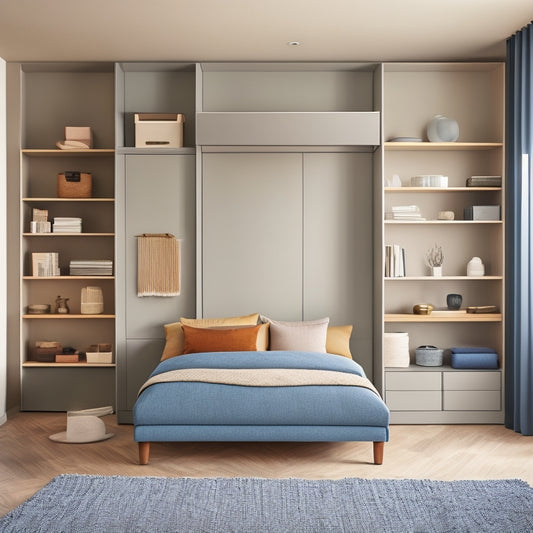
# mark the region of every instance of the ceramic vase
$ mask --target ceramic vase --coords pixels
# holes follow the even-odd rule
[[[435,266],[431,267],[431,275],[435,277],[442,277],[442,266]]]
[[[453,310],[459,310],[461,306],[462,302],[462,296],[459,294],[448,294],[446,298],[448,309]]]
[[[454,120],[441,115],[436,115],[429,123],[427,129],[427,135],[430,142],[453,142],[457,140],[459,136],[459,128],[458,123]]]

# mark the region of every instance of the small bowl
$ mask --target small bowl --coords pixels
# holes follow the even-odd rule
[[[433,305],[429,304],[416,304],[413,308],[413,312],[414,314],[423,315],[430,315],[434,308]]]
[[[49,304],[31,304],[29,305],[28,306],[28,314],[45,314],[50,313],[51,307]]]

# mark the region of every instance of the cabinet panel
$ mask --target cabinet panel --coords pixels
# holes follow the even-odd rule
[[[386,393],[386,402],[389,408],[393,411],[440,411],[442,408],[442,399],[440,391],[388,391]]]
[[[302,164],[300,154],[203,154],[203,314],[208,317],[236,315],[259,312],[280,320],[298,320],[302,315]]]
[[[456,390],[452,391],[444,391],[443,396],[443,409],[450,411],[456,410],[457,411],[499,411],[501,408],[501,392],[492,390],[486,391],[481,391],[477,390],[471,391],[461,391]]]
[[[394,372],[386,372],[386,391],[393,391],[407,390],[421,391],[425,390],[432,391],[440,391],[442,387],[441,382],[441,372],[406,372],[396,371]]]
[[[472,390],[479,391],[497,391],[501,390],[501,372],[478,372],[474,371],[468,372],[443,372],[443,386],[445,390],[464,391]]]
[[[373,243],[372,234],[368,229],[372,224],[372,156],[365,154],[304,154],[304,317],[310,319],[329,315],[331,325],[353,324],[355,328],[352,337],[352,353],[354,358],[365,367],[368,375],[372,375],[373,344],[372,339],[373,330],[372,317],[373,294],[372,287],[368,280],[372,278],[373,268]]]
[[[195,294],[196,285],[195,276],[196,247],[195,218],[195,157],[191,155],[126,155],[125,173],[126,203],[125,207],[126,255],[125,261],[126,279],[126,338],[164,338],[163,324],[179,320],[180,316],[194,316],[196,303]],[[137,297],[137,247],[136,236],[144,233],[170,233],[180,240],[181,284],[181,295],[173,297]]]

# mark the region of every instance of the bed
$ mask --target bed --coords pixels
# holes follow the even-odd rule
[[[218,441],[365,441],[373,442],[373,459],[375,464],[382,464],[384,444],[389,438],[389,411],[360,365],[347,356],[326,352],[326,346],[320,351],[305,349],[264,349],[266,344],[259,342],[260,333],[264,333],[265,325],[207,327],[192,327],[180,324],[186,346],[188,338],[194,338],[194,351],[180,349],[180,356],[163,358],[141,389],[134,407],[134,440],[138,443],[140,464],[148,464],[151,442]],[[270,331],[268,346],[276,348],[275,335]],[[248,344],[240,342],[243,335],[249,335]],[[309,348],[300,339],[296,344],[300,347]],[[306,329],[304,337],[309,340],[310,330]],[[226,341],[233,335],[240,340]]]

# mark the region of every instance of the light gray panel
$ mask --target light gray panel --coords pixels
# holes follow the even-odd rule
[[[300,319],[302,315],[302,199],[301,154],[252,154],[206,154],[203,158],[203,244],[203,292],[205,316],[222,316],[259,312],[280,320]]]
[[[202,145],[237,146],[250,146],[317,145],[321,146],[340,145],[369,146],[373,148],[380,144],[379,112],[369,112],[349,113],[345,112],[313,113],[268,112],[256,113],[204,113],[197,113],[197,144]]]
[[[354,154],[346,153],[328,154],[305,154],[304,166],[304,317],[329,316],[331,325],[353,324],[354,328],[351,345],[353,358],[363,366],[368,375],[372,377],[373,343],[373,324],[372,320],[373,298],[372,280],[373,274],[372,195],[372,156],[368,154]]]
[[[160,361],[161,356],[164,346],[164,340],[147,340],[127,340],[126,346],[128,357],[125,371],[128,377],[127,388],[125,396],[126,404],[124,405],[119,404],[118,409],[127,411],[132,409],[138,394],[139,389]],[[119,403],[123,398],[119,397]]]
[[[195,155],[133,155],[126,157],[126,313],[126,334],[128,338],[164,338],[163,324],[178,320],[180,316],[195,316],[195,293],[196,275],[195,262],[196,246],[195,223]],[[136,236],[145,233],[170,233],[180,240],[181,264],[181,295],[173,297],[137,297],[137,241]]]

